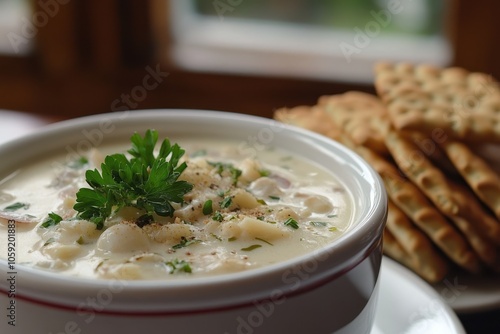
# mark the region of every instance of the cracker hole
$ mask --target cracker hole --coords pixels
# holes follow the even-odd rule
[[[402,115],[407,114],[410,110],[411,109],[406,106],[398,104],[393,106],[392,109],[393,110],[395,114]]]
[[[389,77],[391,78],[387,78],[386,81],[389,85],[396,85],[400,83],[401,82],[400,78],[396,77]]]
[[[422,186],[426,189],[432,189],[437,186],[435,179],[435,178],[430,175],[426,174],[425,175],[421,177],[420,182]]]
[[[456,101],[453,100],[455,99],[453,95],[447,94],[435,94],[437,95],[433,95],[433,101],[437,102],[441,102],[447,104],[452,104]]]

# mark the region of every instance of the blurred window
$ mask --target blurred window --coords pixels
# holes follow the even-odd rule
[[[44,18],[39,15],[35,16],[31,14],[30,1],[28,0],[0,0],[0,54],[15,55],[24,55],[29,52],[33,44],[38,25],[43,24]]]
[[[213,1],[199,0],[171,0],[171,15],[175,42],[172,55],[177,64],[190,69],[208,71],[300,77],[319,79],[361,82],[371,82],[373,62],[380,60],[395,61],[402,60],[447,65],[451,60],[451,46],[444,33],[446,0],[218,0]]]

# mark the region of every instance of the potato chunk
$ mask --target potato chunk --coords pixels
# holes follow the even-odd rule
[[[149,240],[147,235],[141,228],[134,224],[123,223],[112,226],[102,233],[97,242],[97,249],[114,253],[130,252],[140,250],[147,250],[149,247]]]
[[[240,190],[238,191],[237,191],[233,198],[233,203],[237,205],[239,208],[244,209],[252,209],[257,207],[261,205],[253,195],[248,192],[244,190]]]
[[[254,238],[260,238],[268,240],[271,240],[285,237],[291,232],[284,230],[280,229],[279,225],[269,223],[255,218],[249,217],[245,217],[238,224],[242,231],[242,234]]]

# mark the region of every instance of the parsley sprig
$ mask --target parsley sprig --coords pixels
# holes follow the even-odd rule
[[[101,173],[96,169],[87,171],[85,175],[87,183],[92,188],[81,188],[78,192],[74,207],[80,218],[91,221],[97,225],[97,229],[102,229],[105,221],[111,214],[125,207],[134,207],[145,213],[138,219],[142,222],[152,222],[154,213],[160,216],[173,216],[174,209],[171,203],[182,203],[184,195],[192,189],[192,184],[177,180],[187,166],[185,162],[178,164],[185,151],[176,144],[172,145],[167,138],[162,143],[158,155],[155,156],[154,151],[158,138],[158,132],[154,130],[148,130],[143,137],[136,133],[131,137],[132,147],[128,152],[133,158],[129,159],[123,154],[115,154],[107,156],[101,166]]]

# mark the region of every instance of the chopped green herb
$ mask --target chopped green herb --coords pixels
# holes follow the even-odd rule
[[[136,222],[135,222],[137,226],[141,227],[141,228],[152,223],[154,221],[154,217],[150,214],[147,214],[147,213],[137,218]]]
[[[298,229],[299,227],[298,222],[294,219],[290,217],[290,218],[287,219],[284,223],[284,225],[288,226],[294,229]]]
[[[267,205],[267,203],[262,199],[257,199],[257,201],[258,203],[263,205]]]
[[[197,157],[205,156],[207,155],[207,151],[204,149],[199,149],[201,150],[194,151],[194,152],[190,154],[190,157],[194,158]]]
[[[259,244],[255,244],[244,248],[241,248],[242,251],[251,251],[258,248],[262,247],[263,246]]]
[[[217,235],[213,233],[210,234],[210,235],[219,241],[222,241],[223,239]]]
[[[329,230],[330,232],[334,232],[338,231],[338,228],[336,227],[330,227]]]
[[[276,224],[276,221],[267,221],[267,223],[272,224]]]
[[[68,167],[72,169],[81,169],[87,165],[88,165],[89,161],[86,157],[82,156],[68,164]]]
[[[230,196],[226,197],[220,202],[221,209],[222,208],[229,208],[227,207],[231,206],[232,202],[232,197]]]
[[[230,170],[233,182],[233,185],[236,185],[240,176],[241,176],[242,172],[240,169],[233,168]]]
[[[188,240],[187,238],[183,237],[182,236],[180,242],[172,247],[174,249],[178,249],[189,246],[190,245],[199,242],[199,240],[194,239]]]
[[[55,213],[52,212],[48,214],[48,218],[41,224],[41,227],[46,228],[57,225],[62,221],[62,217]]]
[[[273,244],[264,239],[256,237],[255,239],[263,242],[269,245],[273,246]]]
[[[10,205],[9,205],[3,209],[3,211],[12,212],[12,211],[16,211],[22,208],[27,209],[30,207],[30,204],[27,203],[17,202]]]
[[[237,240],[237,238],[233,236],[233,237],[228,238],[228,241],[231,242]]]
[[[240,176],[241,176],[242,172],[240,169],[236,168],[231,164],[230,163],[216,162],[208,162],[209,164],[217,169],[217,172],[220,176],[225,170],[229,171],[230,174],[233,182],[231,184],[236,185]]]
[[[79,245],[83,245],[85,243],[83,237],[84,236],[80,236],[78,240],[76,241]]]
[[[258,216],[255,218],[261,221],[264,221],[265,217],[263,216]]]
[[[330,218],[334,218],[338,216],[337,214],[331,214],[326,217]]]
[[[325,227],[329,224],[328,223],[320,221],[311,221],[310,224],[317,227]]]
[[[259,175],[262,177],[266,177],[270,175],[272,173],[268,170],[261,169],[263,170],[259,170]]]
[[[212,216],[212,217],[213,220],[217,221],[222,222],[224,218],[222,214],[218,211]]]
[[[178,272],[192,273],[192,270],[190,265],[189,262],[182,260],[175,259],[172,261],[166,262],[166,266],[170,267],[170,274],[172,274]]]
[[[213,213],[212,200],[210,199],[206,201],[205,202],[203,206],[202,211],[204,215],[209,215]]]
[[[55,240],[54,238],[50,238],[43,244],[43,248],[44,247],[56,241]]]
[[[154,156],[154,151],[158,138],[158,132],[154,130],[147,130],[143,139],[137,132],[131,137],[132,147],[128,152],[133,156],[130,160],[123,154],[108,155],[101,166],[101,173],[96,169],[86,171],[86,180],[91,188],[81,188],[78,192],[74,208],[82,219],[88,220],[96,224],[98,229],[102,229],[105,221],[113,212],[125,207],[133,207],[143,211],[148,215],[156,214],[160,216],[173,216],[174,209],[171,203],[182,203],[184,195],[191,190],[193,186],[187,182],[177,180],[187,166],[185,162],[178,164],[184,152],[177,144],[171,145],[167,138],[162,143],[158,155]]]
[[[272,195],[268,196],[270,199],[275,200],[280,200],[280,197],[279,196],[275,196]]]

